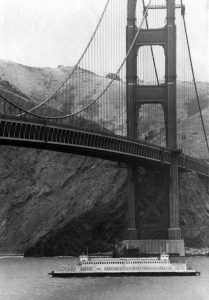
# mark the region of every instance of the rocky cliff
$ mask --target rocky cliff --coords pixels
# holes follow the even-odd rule
[[[126,213],[127,209],[126,200],[128,196],[126,182],[126,169],[119,167],[117,163],[96,159],[67,154],[29,149],[0,146],[0,252],[23,252],[27,255],[73,255],[82,252],[88,245],[90,252],[103,251],[111,249],[115,240],[123,234],[126,224]],[[209,247],[209,197],[203,181],[195,173],[180,173],[180,221],[183,235],[188,246]],[[44,96],[49,89],[54,89],[52,76],[56,85],[61,82],[70,68],[58,69],[40,69],[30,68],[9,62],[0,62],[0,75],[4,86],[14,89],[20,93],[35,97]],[[156,197],[156,186],[142,177],[140,179],[145,188],[144,193],[145,200]],[[188,111],[181,116],[183,120],[188,122],[189,118],[195,117],[196,111],[190,107]],[[205,109],[207,110],[206,92],[208,85],[202,83],[202,96]],[[149,178],[162,176],[157,170],[145,170]],[[15,71],[22,76],[22,80],[14,78]],[[161,193],[162,201],[167,201],[165,194]]]

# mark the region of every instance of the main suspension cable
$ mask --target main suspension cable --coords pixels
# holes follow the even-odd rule
[[[191,67],[192,74],[193,80],[196,96],[197,101],[200,114],[201,121],[205,138],[208,152],[209,154],[209,144],[206,131],[205,125],[201,108],[199,96],[197,86],[196,81],[193,64],[191,53],[190,45],[189,40],[186,23],[185,16],[185,6],[183,5],[183,1],[181,0],[182,13],[181,14],[183,19],[184,27],[186,38],[188,50],[190,63]]]
[[[0,94],[0,98],[1,98],[8,103],[21,111],[22,111],[27,114],[31,115],[35,117],[50,120],[59,120],[64,119],[75,116],[81,113],[90,107],[105,94],[108,89],[109,89],[113,82],[117,77],[119,73],[124,65],[132,50],[138,37],[139,33],[141,30],[144,22],[147,15],[147,13],[151,4],[152,0],[149,0],[149,2],[144,12],[143,17],[130,47],[126,55],[117,71],[114,75],[113,77],[105,88],[100,94],[99,96],[95,98],[92,102],[79,111],[74,113],[67,114],[62,116],[52,117],[45,116],[36,114],[31,111],[28,111],[22,108],[17,105],[15,105],[9,100],[1,95]],[[21,114],[17,116],[21,116],[23,114]]]
[[[43,105],[47,102],[56,94],[60,91],[60,90],[72,76],[74,74],[83,58],[87,52],[95,36],[102,21],[105,13],[109,4],[111,0],[107,0],[106,4],[101,15],[99,20],[93,33],[88,43],[79,59],[71,72],[67,77],[55,91],[50,95],[46,98],[40,103],[34,107],[27,111],[27,112],[31,112],[35,110]],[[34,101],[34,99],[29,97],[28,98],[29,100]],[[24,113],[20,114],[22,115],[26,114]]]
[[[152,45],[150,46],[152,58],[155,72],[156,79],[157,81],[158,86],[159,84],[159,77],[158,75],[156,63],[153,49],[153,46]],[[145,18],[146,24],[147,29],[149,29],[149,25],[147,15],[146,16],[146,20]],[[145,10],[145,0],[141,0],[143,1],[143,10]]]

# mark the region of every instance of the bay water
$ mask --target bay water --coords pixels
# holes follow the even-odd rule
[[[9,257],[0,257],[0,300],[51,300],[55,299],[62,300],[133,300],[137,299],[144,300],[209,300],[209,257],[194,257],[189,261],[189,265],[197,269],[201,272],[201,276],[187,277],[124,277],[84,278],[51,278],[47,273],[53,270],[61,270],[68,266],[72,265],[78,260],[75,258],[62,258],[58,257],[50,258],[31,258]]]

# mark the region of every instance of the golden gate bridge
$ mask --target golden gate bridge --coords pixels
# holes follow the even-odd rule
[[[150,1],[140,0],[108,0],[99,19],[95,29],[78,61],[62,84],[54,90],[52,94],[43,99],[35,99],[21,93],[16,93],[0,88],[0,144],[45,149],[79,154],[117,161],[127,164],[127,172],[130,195],[128,201],[128,219],[126,240],[140,240],[140,231],[137,227],[136,203],[141,200],[137,194],[138,174],[139,167],[150,168],[159,168],[168,172],[169,181],[168,210],[169,219],[168,223],[167,244],[171,253],[182,253],[183,242],[179,225],[178,176],[179,170],[186,171],[194,171],[206,178],[209,177],[209,167],[206,160],[201,159],[200,153],[204,154],[204,159],[208,154],[209,148],[207,136],[208,128],[202,112],[197,83],[195,77],[185,17],[185,7],[182,1],[168,0],[154,0]],[[189,113],[188,107],[196,112],[193,116]],[[159,247],[165,244],[161,241]]]

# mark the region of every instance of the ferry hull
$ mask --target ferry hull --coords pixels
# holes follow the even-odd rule
[[[132,276],[199,276],[200,274],[201,273],[195,270],[190,270],[192,271],[172,272],[113,272],[94,272],[96,273],[90,272],[64,272],[52,272],[48,274],[52,276],[53,277],[65,278],[78,277],[113,277]]]

